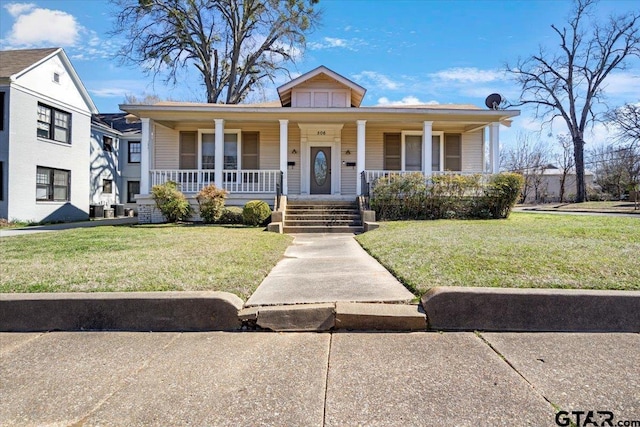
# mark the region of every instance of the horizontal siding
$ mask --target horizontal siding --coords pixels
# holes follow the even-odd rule
[[[403,131],[422,131],[421,126],[383,125],[367,125],[366,130],[366,142],[365,169],[372,170],[380,170],[384,168],[384,150],[383,141],[385,133],[400,133]],[[462,133],[462,165],[463,171],[479,171],[483,170],[483,129],[472,133]],[[438,129],[433,130],[438,132]]]
[[[242,124],[229,122],[224,125],[226,129],[239,129],[244,132],[259,132],[259,168],[265,170],[279,170],[279,123],[244,123]],[[179,169],[179,131],[155,124],[155,169]],[[187,130],[197,131],[197,128]]]
[[[301,131],[297,125],[289,123],[288,136],[288,161],[292,161],[295,162],[295,166],[287,168],[288,180],[288,194],[300,194],[301,184],[301,177],[300,173],[301,167],[301,150],[300,145]],[[296,150],[296,154],[291,154],[294,149]]]
[[[345,195],[356,194],[357,171],[356,167],[346,166],[346,162],[356,162],[357,152],[356,154],[357,142],[357,128],[355,123],[347,123],[343,128],[341,138],[341,154],[342,158],[341,173],[341,194]],[[345,154],[348,149],[351,154]]]
[[[179,132],[161,125],[156,124],[154,127],[154,152],[155,164],[152,169],[179,169]]]
[[[418,125],[414,125],[408,124],[404,126],[400,125],[387,124],[381,125],[377,124],[373,125],[366,124],[366,142],[365,165],[365,169],[370,170],[382,170],[384,167],[384,147],[383,142],[385,133],[400,133],[403,131],[420,131],[423,129]]]

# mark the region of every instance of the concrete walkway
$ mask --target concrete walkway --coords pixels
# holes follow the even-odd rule
[[[255,332],[233,333],[217,332],[199,333],[56,332],[48,333],[0,333],[0,426],[62,425],[103,426],[239,426],[546,426],[569,425],[572,411],[594,411],[593,419],[598,425],[638,425],[624,422],[640,420],[640,398],[638,380],[640,334],[488,333],[292,333],[280,334]],[[614,418],[609,424],[596,411],[609,411]],[[555,407],[566,412],[557,424]]]
[[[246,303],[244,307],[276,305],[336,302],[371,302],[408,303],[415,297],[356,242],[353,234],[296,234],[293,243],[285,252],[285,258],[276,265]]]
[[[8,237],[56,231],[80,228],[85,228],[102,226],[125,225],[138,224],[138,218],[134,217],[121,217],[123,218],[104,219],[55,224],[11,229],[0,229],[0,237]]]

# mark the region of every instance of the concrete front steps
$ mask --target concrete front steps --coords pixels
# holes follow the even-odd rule
[[[362,233],[363,227],[359,209],[356,201],[345,201],[319,200],[315,201],[309,200],[290,200],[287,204],[284,217],[283,232],[286,233]]]
[[[337,302],[335,303],[321,303],[271,306],[261,306],[245,308],[239,312],[239,318],[244,327],[251,329],[257,328],[280,332],[290,332],[313,331],[318,332],[336,330],[369,331],[373,330],[386,331],[424,331],[428,328],[426,316],[420,305],[416,304],[357,303],[349,302]]]

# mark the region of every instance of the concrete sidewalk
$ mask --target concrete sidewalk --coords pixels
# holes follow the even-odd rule
[[[276,305],[345,302],[371,302],[404,303],[410,302],[415,297],[356,242],[351,234],[296,234],[293,243],[285,252],[285,258],[276,265],[246,303],[244,307]]]
[[[103,219],[56,224],[10,229],[0,229],[0,237],[8,237],[40,233],[66,230],[80,228],[87,228],[103,226],[126,225],[131,225],[139,223],[137,217],[121,217],[123,218]]]
[[[359,425],[402,426],[448,425],[463,426],[557,426],[556,409],[569,412],[560,416],[563,422],[575,411],[594,411],[594,420],[601,426],[602,416],[595,411],[610,411],[614,417],[612,425],[632,425],[617,422],[640,420],[640,386],[638,382],[640,334],[484,333],[291,333],[283,334],[248,332],[240,333],[211,332],[201,333],[54,332],[50,333],[0,333],[0,425],[111,425],[152,426],[179,425],[354,426]]]

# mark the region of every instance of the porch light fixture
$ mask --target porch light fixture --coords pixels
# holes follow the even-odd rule
[[[345,155],[350,155],[351,153],[351,152],[348,148],[345,153]]]
[[[294,148],[291,153],[293,154],[297,154],[297,150]]]

